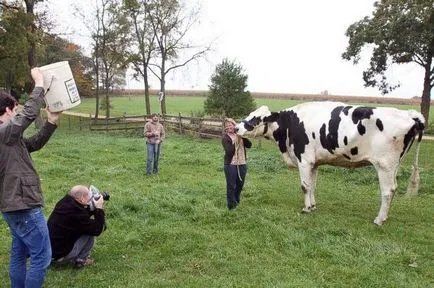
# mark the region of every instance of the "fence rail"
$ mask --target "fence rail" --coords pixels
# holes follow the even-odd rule
[[[181,114],[177,115],[166,115],[162,116],[160,122],[164,124],[165,128],[183,134],[194,134],[202,138],[217,138],[222,136],[224,125],[224,118],[214,118],[192,117],[183,116]],[[135,130],[139,131],[143,130],[145,123],[151,119],[150,115],[127,116],[104,118],[96,118],[91,115],[87,117],[76,115],[67,115],[70,117],[78,117],[79,128],[80,130],[87,129],[94,131],[120,131]],[[71,128],[71,119],[68,117],[68,124]]]

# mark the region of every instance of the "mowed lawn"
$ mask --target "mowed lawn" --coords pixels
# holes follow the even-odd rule
[[[275,146],[271,142],[254,140],[254,146],[248,153],[249,168],[240,206],[234,211],[226,210],[223,165],[223,150],[219,140],[205,140],[169,133],[162,149],[161,170],[158,176],[148,177],[144,176],[145,144],[140,134],[99,134],[86,131],[69,130],[63,123],[46,147],[32,155],[41,179],[46,201],[45,214],[49,215],[55,204],[74,184],[92,184],[112,195],[106,206],[108,229],[98,238],[93,255],[97,264],[79,271],[70,267],[49,269],[44,287],[434,287],[434,160],[434,141],[423,141],[420,160],[421,178],[420,195],[408,198],[404,193],[411,170],[414,151],[409,154],[398,173],[399,191],[395,198],[386,225],[377,228],[372,222],[379,210],[379,190],[375,170],[370,167],[353,170],[322,166],[319,173],[317,196],[318,210],[311,214],[301,214],[303,199],[297,171],[287,169]],[[8,287],[7,265],[9,254],[10,236],[5,222],[0,220],[0,287]]]

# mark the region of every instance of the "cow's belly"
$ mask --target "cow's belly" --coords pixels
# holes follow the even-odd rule
[[[315,162],[316,166],[324,165],[328,165],[341,167],[350,168],[357,168],[372,165],[369,161],[365,160],[359,161],[350,161],[347,159],[343,157],[338,157],[334,159],[323,160],[319,160]]]

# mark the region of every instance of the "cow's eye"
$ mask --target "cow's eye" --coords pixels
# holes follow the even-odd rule
[[[246,130],[251,131],[255,128],[254,127],[249,121],[244,120],[243,122]]]

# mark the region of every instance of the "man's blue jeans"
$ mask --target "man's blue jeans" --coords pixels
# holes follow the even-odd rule
[[[43,284],[47,268],[50,264],[52,255],[48,229],[42,209],[40,207],[31,209],[9,212],[4,212],[3,217],[8,224],[11,232],[12,238],[11,253],[9,265],[9,272],[12,288],[40,288]],[[27,267],[27,257],[30,256],[30,261],[28,269]]]
[[[158,173],[158,169],[161,146],[161,143],[157,144],[155,144],[147,143],[147,164],[146,173],[147,175],[151,175],[152,173],[156,174]]]

